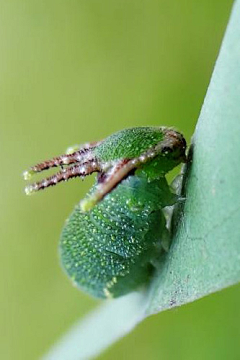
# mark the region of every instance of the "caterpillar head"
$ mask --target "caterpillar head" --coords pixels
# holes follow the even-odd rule
[[[23,174],[25,180],[29,180],[34,174],[55,167],[60,168],[60,171],[51,176],[47,177],[42,180],[29,185],[25,189],[26,194],[30,194],[76,177],[82,178],[95,172],[98,173],[97,184],[93,193],[81,201],[81,207],[82,211],[88,211],[102,199],[125,178],[130,174],[136,171],[145,173],[151,179],[161,177],[177,165],[186,160],[185,152],[186,148],[186,142],[182,134],[170,128],[162,127],[137,127],[123,130],[113,134],[102,141],[84,144],[67,153],[43,162],[33,166]]]

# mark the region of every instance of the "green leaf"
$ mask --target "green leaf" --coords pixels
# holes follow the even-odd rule
[[[232,14],[199,119],[193,139],[191,153],[192,158],[188,168],[185,189],[186,200],[184,208],[172,246],[159,275],[153,282],[147,310],[147,315],[189,302],[236,283],[240,280],[240,154],[240,20],[240,2],[237,0]]]
[[[240,281],[240,141],[240,7],[240,1],[236,1],[222,46],[200,116],[193,139],[190,154],[190,158],[185,175],[183,192],[186,198],[185,202],[176,215],[175,232],[172,245],[161,268],[146,293],[133,293],[125,297],[105,303],[101,307],[78,324],[60,341],[44,359],[65,359],[72,360],[91,358],[131,330],[136,324],[147,316],[154,313],[190,302],[231,285]]]

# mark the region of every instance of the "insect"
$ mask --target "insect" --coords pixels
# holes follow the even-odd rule
[[[26,187],[25,192],[29,194],[78,176],[82,178],[95,172],[97,173],[96,182],[83,200],[79,202],[65,224],[60,239],[60,254],[62,266],[75,285],[95,297],[104,298],[118,297],[136,289],[148,281],[154,270],[154,264],[164,250],[164,242],[168,238],[168,233],[163,208],[175,204],[177,200],[177,195],[172,193],[165,177],[168,172],[180,163],[185,161],[186,142],[182,134],[170,128],[164,127],[136,127],[123,130],[113,134],[101,141],[87,144],[80,146],[73,151],[34,166],[24,173],[24,178],[29,179],[34,174],[53,167],[60,167],[60,171],[53,175]]]

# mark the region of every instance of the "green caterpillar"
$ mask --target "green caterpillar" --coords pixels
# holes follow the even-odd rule
[[[123,130],[111,135],[102,141],[83,145],[71,152],[44,162],[32,167],[24,173],[25,179],[29,179],[33,174],[54,167],[61,166],[61,170],[52,176],[28,186],[25,190],[27,194],[43,189],[74,177],[84,177],[94,172],[98,173],[96,183],[85,198],[77,205],[64,226],[60,241],[60,255],[63,268],[75,285],[93,296],[101,298],[108,298],[121,296],[137,288],[147,282],[153,271],[155,263],[163,250],[168,233],[163,208],[177,202],[177,196],[171,192],[165,176],[168,172],[180,163],[185,161],[186,142],[182,134],[170,128],[164,127],[137,127]]]

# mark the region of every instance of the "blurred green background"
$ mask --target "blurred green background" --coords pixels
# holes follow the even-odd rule
[[[57,251],[59,235],[64,221],[94,179],[87,179],[84,183],[75,180],[29,198],[24,195],[21,174],[28,166],[47,158],[63,153],[69,145],[102,138],[109,134],[125,127],[148,125],[173,125],[183,132],[189,142],[197,120],[233,2],[229,0],[174,0],[170,2],[162,0],[50,0],[46,1],[26,0],[0,0],[0,139],[2,158],[0,228],[1,250],[0,272],[1,276],[1,340],[0,359],[35,359],[46,351],[73,322],[99,303],[72,287],[60,268]],[[130,334],[101,355],[101,359],[226,359],[240,359],[240,307],[240,285],[183,307],[153,316],[142,323]]]

